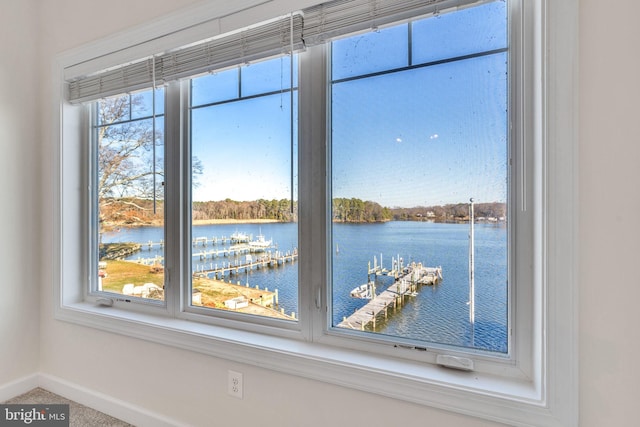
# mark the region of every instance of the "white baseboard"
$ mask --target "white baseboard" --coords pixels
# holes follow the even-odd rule
[[[21,379],[0,387],[0,402],[27,392],[34,388],[39,387],[81,404],[139,427],[186,427],[186,424],[170,419],[163,415],[157,414],[132,404],[51,375],[39,373]]]
[[[33,374],[20,378],[9,383],[0,385],[0,403],[25,393],[35,388],[40,386],[39,382],[40,376],[37,374]]]

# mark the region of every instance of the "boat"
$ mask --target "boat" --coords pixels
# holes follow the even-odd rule
[[[264,250],[272,246],[272,240],[266,240],[264,235],[260,234],[257,237],[257,239],[249,242],[249,246],[255,249],[260,249]]]
[[[234,242],[247,242],[251,239],[250,238],[248,234],[241,232],[237,231],[232,234],[231,235],[231,241]]]
[[[367,283],[359,286],[355,288],[350,292],[350,296],[354,298],[365,299],[372,299],[374,295],[375,291],[375,285],[373,281]]]

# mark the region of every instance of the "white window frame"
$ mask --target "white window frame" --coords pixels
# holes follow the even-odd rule
[[[520,341],[515,346],[510,342],[506,354],[500,354],[468,348],[459,348],[438,343],[422,343],[416,344],[415,340],[404,340],[400,337],[388,337],[332,326],[331,312],[328,301],[331,297],[329,286],[331,271],[327,270],[323,275],[316,272],[318,284],[314,284],[316,294],[322,296],[320,315],[314,322],[313,340],[322,343],[372,353],[384,354],[390,357],[400,357],[435,364],[439,355],[473,359],[475,370],[520,378],[529,378],[532,373],[532,362],[529,357],[533,337],[525,327],[521,332],[512,325],[529,325],[534,323],[530,307],[525,304],[517,311],[511,306],[515,301],[511,289],[522,289],[522,300],[531,300],[534,280],[525,267],[532,261],[530,255],[533,251],[532,218],[540,213],[530,209],[517,209],[526,203],[521,198],[526,197],[532,207],[540,204],[532,202],[535,196],[531,188],[521,191],[527,180],[522,178],[525,173],[531,174],[533,163],[531,156],[523,156],[520,152],[525,145],[522,141],[531,139],[531,135],[524,136],[524,129],[518,123],[525,113],[522,109],[525,88],[518,87],[514,84],[522,80],[520,76],[511,80],[509,113],[508,121],[513,123],[509,138],[516,141],[509,150],[511,158],[528,163],[521,171],[511,173],[510,192],[516,195],[509,203],[509,256],[516,251],[523,253],[515,260],[509,260],[516,267],[509,272],[508,313],[509,340],[515,339]],[[322,113],[330,111],[330,84],[315,86],[315,92],[301,97],[301,101],[311,113],[307,119],[313,129],[305,138],[314,139],[307,157],[313,159],[311,167],[318,175],[330,170],[330,149],[324,145],[324,140],[330,140],[330,119]],[[307,80],[329,82],[331,50],[329,43],[307,49],[306,60],[310,63],[300,71],[312,71],[317,74],[326,69],[322,77],[307,76]],[[331,208],[324,210],[328,217],[315,216],[311,219],[312,241],[328,240],[331,233]],[[331,182],[323,182],[324,188],[317,182],[304,192],[313,196],[310,204],[314,206],[331,205],[327,187]],[[520,74],[518,54],[523,48],[521,40],[510,40],[507,52],[510,58],[509,74]],[[320,260],[327,266],[327,254],[318,252],[308,255]],[[519,15],[518,2],[511,2],[516,5],[507,14]],[[516,245],[513,241],[513,235],[521,236]],[[517,358],[512,350],[513,346],[518,349]],[[324,125],[326,132],[320,132]],[[527,142],[526,147],[534,146]],[[517,245],[515,250],[510,247]]]
[[[86,294],[89,271],[86,252],[88,231],[87,218],[87,188],[83,188],[88,172],[84,159],[87,144],[86,109],[66,102],[64,82],[67,72],[99,64],[103,69],[155,51],[184,45],[210,36],[228,24],[233,29],[253,23],[251,6],[260,2],[247,0],[230,12],[227,5],[201,5],[57,56],[53,73],[54,91],[51,108],[54,115],[53,197],[54,263],[55,318],[62,320],[283,372],[512,425],[577,426],[578,422],[577,222],[578,203],[577,126],[577,0],[535,0],[522,2],[525,14],[533,18],[522,34],[531,51],[521,53],[524,66],[516,71],[530,84],[523,89],[532,99],[521,117],[532,145],[528,155],[533,156],[535,174],[531,188],[538,203],[534,226],[535,254],[531,270],[534,286],[530,300],[524,300],[516,289],[516,313],[531,313],[531,348],[517,360],[530,360],[531,369],[520,376],[479,364],[474,373],[464,373],[413,360],[397,358],[383,352],[369,353],[321,340],[310,342],[303,338],[323,336],[326,326],[321,308],[327,303],[322,292],[326,276],[326,250],[302,236],[326,238],[326,218],[312,215],[300,225],[300,255],[322,260],[300,270],[300,301],[313,302],[308,313],[310,320],[298,334],[266,335],[257,330],[236,330],[229,324],[208,324],[174,316],[181,310],[179,296],[163,314],[96,305]],[[301,210],[326,206],[326,198],[320,204],[317,193],[304,190],[326,185],[325,166],[309,159],[327,153],[324,144],[312,144],[310,153],[301,153],[300,169],[309,168],[310,174],[301,176],[299,187]],[[325,122],[300,130],[300,140],[315,132],[326,132]],[[322,117],[326,112],[302,108],[299,120]],[[318,92],[321,79],[313,78],[314,84],[307,89],[300,88],[300,101],[309,96],[302,91]],[[325,73],[327,69],[314,67],[310,73]],[[300,61],[313,60],[313,53]]]
[[[185,248],[182,263],[186,268],[175,267],[173,270],[182,272],[181,298],[177,297],[174,288],[172,292],[176,316],[181,319],[269,334],[284,336],[294,339],[305,339],[301,329],[301,322],[243,314],[222,310],[218,310],[190,305],[189,295],[192,287],[191,266],[191,222],[187,220],[182,223],[182,247]],[[172,182],[181,187],[181,192],[174,191],[168,194],[169,204],[174,210],[174,218],[187,218],[191,216],[190,197],[184,196],[191,191],[190,146],[190,113],[191,109],[190,98],[190,79],[186,79],[179,82],[171,82],[168,86],[169,95],[168,99],[175,104],[168,131],[176,135],[180,134],[180,138],[174,139],[180,144],[173,144],[171,157],[175,159],[182,159],[182,168],[175,165],[171,168],[173,173],[182,169],[182,177],[174,177]],[[304,309],[299,302],[304,300],[299,296],[298,317],[307,316]],[[177,262],[177,257],[166,262]],[[299,284],[304,280],[300,277]],[[178,231],[176,226],[173,231]],[[179,113],[174,112],[179,109]],[[178,303],[183,300],[183,304]]]

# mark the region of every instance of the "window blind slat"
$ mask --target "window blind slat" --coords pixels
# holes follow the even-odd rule
[[[303,18],[299,12],[288,16],[284,16],[262,24],[216,38],[151,57],[113,69],[100,72],[90,76],[81,77],[68,82],[68,99],[72,102],[78,103],[151,87],[154,83],[154,63],[155,65],[155,84],[162,84],[173,80],[290,52],[292,47],[294,52],[304,48],[302,37]]]
[[[187,48],[180,49],[156,59],[159,69],[155,72],[167,81],[186,77],[216,69],[220,69],[289,52],[291,48],[291,19],[288,17],[281,20],[275,21],[270,24],[244,30],[238,33],[229,35]],[[302,37],[302,18],[301,14],[294,14],[293,19],[293,50],[297,51],[303,48]]]
[[[395,22],[421,15],[425,15],[460,7],[488,0],[334,0],[304,10],[304,21],[303,38],[306,46],[320,44],[335,37],[364,30],[377,28]]]
[[[154,82],[154,62],[155,66],[155,84],[162,84],[170,81],[278,55],[302,49],[307,46],[323,43],[335,37],[354,32],[370,29],[417,16],[435,13],[491,0],[334,0],[245,29],[157,55],[113,69],[69,81],[69,101],[81,102],[151,87]]]
[[[153,80],[153,72],[152,59],[145,60],[115,69],[103,72],[97,75],[87,78],[77,80],[69,83],[69,99],[73,101],[80,101],[86,99],[94,99],[118,94],[123,92],[123,88],[130,91],[149,87]]]

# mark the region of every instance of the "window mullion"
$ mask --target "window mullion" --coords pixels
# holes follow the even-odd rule
[[[182,163],[183,153],[182,110],[180,82],[173,82],[166,87],[165,106],[165,179],[164,183],[165,189],[165,233],[166,237],[165,278],[165,294],[167,306],[170,314],[174,315],[181,310],[180,304],[183,272],[186,268],[183,261],[182,230],[182,222],[184,217],[183,206]]]
[[[98,189],[98,149],[97,145],[98,135],[98,127],[93,125],[97,123],[98,111],[98,103],[87,104],[83,110],[83,123],[85,123],[89,131],[84,136],[87,140],[81,145],[87,152],[82,154],[89,160],[84,166],[86,169],[85,175],[87,178],[88,190],[86,194],[86,203],[82,203],[88,210],[84,216],[88,221],[85,225],[87,234],[92,234],[92,238],[87,240],[89,247],[86,253],[88,263],[84,263],[87,267],[87,273],[89,280],[89,287],[84,289],[85,296],[93,293],[97,291],[102,291],[100,281],[98,277],[99,253],[99,245],[102,243],[98,232],[99,226]]]
[[[325,330],[326,324],[328,293],[327,218],[329,198],[328,193],[327,168],[329,164],[327,154],[327,137],[329,125],[327,121],[327,49],[325,44],[309,48],[305,53],[300,55],[299,114],[299,184],[300,212],[299,217],[300,237],[300,293],[301,309],[308,307],[307,316],[301,317],[303,331],[317,339]]]

